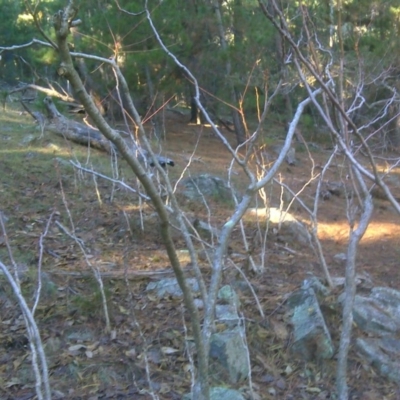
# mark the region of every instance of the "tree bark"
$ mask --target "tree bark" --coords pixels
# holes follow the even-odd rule
[[[388,143],[390,148],[391,147],[394,149],[399,149],[400,147],[400,109],[398,106],[392,105],[389,110],[389,117],[393,119],[389,125],[388,138],[389,143]]]
[[[342,317],[342,330],[340,340],[336,378],[336,384],[339,400],[348,400],[347,369],[347,363],[350,344],[353,320],[353,307],[356,290],[356,258],[358,245],[368,226],[372,215],[373,207],[372,197],[368,192],[362,180],[361,174],[354,167],[353,169],[355,174],[363,190],[365,197],[363,205],[364,209],[357,228],[351,231],[347,252],[347,257],[345,281],[345,296]],[[355,221],[349,221],[352,225]]]
[[[222,14],[219,1],[215,0],[213,2],[218,27],[219,37],[222,50],[226,53],[226,80],[227,80],[231,98],[233,105],[232,111],[231,111],[238,146],[245,141],[246,136],[245,129],[243,122],[243,117],[238,108],[239,106],[239,94],[237,89],[232,81],[231,77],[232,69],[231,61],[228,54],[228,46],[225,37],[225,31],[223,23]]]
[[[165,135],[165,131],[163,128],[161,114],[158,110],[160,109],[159,104],[160,103],[158,99],[154,88],[153,81],[151,75],[150,67],[147,64],[145,67],[145,72],[148,89],[148,94],[150,98],[151,107],[149,111],[151,116],[151,121],[154,127],[155,134],[158,139],[162,139]]]
[[[105,115],[105,109],[103,105],[103,100],[104,96],[102,95],[100,86],[93,80],[89,73],[85,61],[81,58],[76,59],[76,67],[81,78],[84,83],[85,88],[92,98],[97,107],[102,115]]]
[[[88,146],[105,151],[109,153],[116,149],[115,148],[112,143],[108,140],[97,130],[76,121],[64,117],[58,110],[50,97],[46,97],[43,101],[45,105],[47,113],[47,117],[45,117],[40,113],[34,113],[27,109],[27,106],[23,103],[24,108],[42,125],[45,130],[79,144]]]
[[[156,186],[150,176],[142,166],[132,150],[118,132],[112,129],[96,107],[92,99],[86,91],[78,74],[74,68],[67,41],[71,28],[80,22],[75,19],[78,9],[74,0],[70,0],[67,7],[54,15],[53,21],[61,62],[58,70],[73,86],[86,110],[102,134],[114,144],[145,189],[147,194],[150,198],[160,219],[160,232],[170,261],[179,285],[183,293],[184,302],[190,316],[194,339],[197,351],[199,376],[202,398],[208,399],[208,359],[202,338],[199,312],[195,305],[193,295],[188,285],[176,251],[170,230],[169,214]],[[129,95],[128,85],[117,64],[111,60],[104,60],[113,67],[121,86],[122,94],[127,97],[128,112],[133,115],[138,126],[140,138],[144,143],[148,144],[140,117]],[[148,149],[150,156],[155,159],[150,147]],[[159,173],[164,172],[159,167]]]

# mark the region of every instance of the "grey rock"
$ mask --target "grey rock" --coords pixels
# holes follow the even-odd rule
[[[225,305],[218,305],[217,304],[215,314],[216,312],[216,320],[219,322],[225,323],[229,328],[232,328],[238,326],[240,321],[237,309],[234,305],[229,305],[223,304]]]
[[[274,160],[277,159],[280,154],[281,153],[284,146],[283,144],[274,144],[267,149],[266,157],[265,158]],[[290,147],[285,157],[285,160],[287,164],[291,165],[295,165],[297,162],[296,158],[295,149],[294,147]],[[272,150],[272,154],[270,154],[271,152]]]
[[[203,300],[199,299],[195,298],[197,299],[194,299],[194,305],[195,305],[197,309],[204,309],[204,305]]]
[[[398,321],[400,321],[400,291],[393,289],[385,287],[376,287],[372,289],[370,297],[377,300],[385,308],[385,312],[389,312],[392,317]]]
[[[271,207],[269,208],[250,208],[245,215],[256,217],[260,219],[265,218],[269,219],[270,228],[281,240],[289,243],[296,242],[304,246],[311,246],[311,237],[307,227],[290,213],[275,207]]]
[[[400,327],[400,321],[395,318],[390,309],[376,299],[357,295],[355,297],[353,309],[353,319],[362,330],[369,333],[373,333],[381,335],[385,335],[399,331]]]
[[[157,297],[162,298],[169,296],[175,298],[179,298],[183,296],[183,292],[180,288],[176,278],[166,278],[159,281],[149,283],[146,288],[146,291],[156,291]],[[188,278],[186,281],[193,293],[199,293],[200,289],[197,280],[194,278]]]
[[[343,183],[341,182],[327,182],[327,191],[328,189],[330,193],[335,196],[341,196],[344,194],[345,188]]]
[[[223,387],[212,387],[214,388],[210,388],[210,400],[245,400],[241,393],[240,392],[236,390]],[[183,400],[192,400],[192,398],[191,394],[186,394],[183,398]]]
[[[335,261],[341,264],[342,263],[346,262],[347,258],[347,255],[344,253],[338,253],[333,256],[333,257]]]
[[[294,328],[294,342],[292,346],[292,351],[306,360],[318,360],[331,358],[334,353],[334,349],[329,331],[327,327],[319,306],[317,298],[313,289],[309,288],[297,291],[288,299],[288,304],[292,311],[291,321]]]
[[[215,254],[215,250],[213,249],[203,249],[197,252],[199,260],[208,262],[212,262],[212,260]]]
[[[390,358],[398,361],[400,358],[400,339],[395,338],[391,337],[384,337],[380,339],[379,340],[379,347],[392,357]]]
[[[218,300],[221,304],[216,305],[216,319],[220,322],[225,323],[228,327],[233,328],[239,325],[240,319],[239,320],[238,310],[240,306],[240,301],[238,296],[234,289],[229,285],[222,286],[219,291],[217,296]]]
[[[223,304],[229,304],[234,306],[238,309],[240,305],[240,301],[238,296],[234,289],[229,285],[225,285],[219,289],[217,297],[219,301]]]
[[[285,161],[290,165],[295,165],[297,162],[295,152],[295,148],[293,147],[291,147],[286,155]]]
[[[250,281],[249,283],[243,280],[237,280],[230,283],[235,290],[247,295],[250,294],[252,294]],[[232,258],[232,253],[231,256]]]
[[[399,384],[400,382],[400,342],[399,338],[400,328],[400,291],[385,287],[376,287],[371,290],[371,294],[367,297],[356,295],[353,308],[353,317],[359,328],[368,334],[377,336],[378,337],[356,338],[356,348],[361,356],[376,369],[383,376]]]
[[[269,221],[278,227],[279,234],[288,237],[288,241],[293,238],[301,244],[306,245],[310,245],[311,241],[311,237],[308,230],[305,225],[298,220],[291,214],[274,207],[269,208]]]
[[[203,197],[208,198],[212,198],[216,200],[228,201],[232,201],[232,193],[231,189],[226,181],[216,176],[208,174],[203,174],[198,176],[186,178],[181,181],[179,185],[179,193],[183,194],[186,197],[191,200],[203,200]]]
[[[82,327],[81,330],[78,326],[74,326],[69,329],[68,329],[66,333],[66,337],[68,340],[80,342],[89,341],[93,341],[95,336],[92,330],[91,330],[86,327]]]
[[[210,399],[213,400],[244,400],[244,398],[240,392],[236,390],[231,389],[222,387],[214,387],[216,388],[211,388],[210,393]]]
[[[348,197],[352,194],[353,190],[350,186],[343,183],[344,182],[327,181],[323,181],[320,190],[320,196],[325,200],[329,200],[332,196],[343,197]]]
[[[370,290],[373,286],[372,278],[371,278],[369,274],[364,271],[360,274],[356,274],[355,280],[356,286],[359,287]],[[345,277],[332,277],[332,282],[334,287],[345,286]],[[346,294],[342,293],[339,297],[339,302],[342,302]]]
[[[214,227],[208,223],[200,220],[199,219],[195,219],[192,224],[194,228],[200,236],[203,239],[207,240],[216,239],[218,238],[220,234],[219,230]]]
[[[241,328],[238,327],[231,330],[226,330],[222,332],[213,334],[211,338],[210,357],[218,361],[217,365],[220,365],[228,372],[229,379],[231,383],[237,383],[247,379],[249,372],[247,349],[242,337],[246,334]],[[214,369],[216,365],[213,365]]]
[[[332,195],[331,194],[328,190],[321,189],[320,192],[320,197],[324,200],[330,200]]]
[[[400,364],[399,360],[400,352],[400,340],[392,338],[369,339],[358,338],[356,341],[356,347],[361,356],[377,369],[381,375],[399,384],[400,384]]]
[[[65,399],[67,395],[62,392],[58,390],[52,389],[52,397],[54,400],[58,400]]]
[[[330,290],[324,285],[322,283],[317,277],[313,276],[311,276],[311,277],[303,281],[302,288],[303,289],[307,289],[312,288],[317,295],[320,296],[325,297],[329,295],[330,294]]]

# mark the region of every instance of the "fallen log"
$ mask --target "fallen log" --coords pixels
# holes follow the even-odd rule
[[[54,103],[50,97],[46,97],[44,100],[47,112],[47,122],[45,125],[45,129],[50,132],[63,137],[76,143],[88,146],[105,151],[109,153],[113,150],[115,150],[114,145],[97,130],[79,122],[64,117],[57,109]]]
[[[44,102],[48,116],[44,116],[41,112],[32,112],[26,104],[22,102],[23,107],[40,125],[43,129],[73,142],[105,151],[109,153],[113,152],[117,152],[115,146],[107,139],[98,130],[79,122],[67,118],[58,111],[54,103],[50,97],[45,97]],[[136,150],[139,161],[150,166],[155,166],[155,163],[148,151],[138,146],[132,141],[132,147]],[[154,156],[160,165],[164,167],[167,165],[174,166],[174,161],[168,158],[158,155]]]
[[[46,97],[43,102],[46,108],[47,116],[45,116],[39,112],[32,112],[23,101],[22,104],[26,111],[40,124],[41,128],[52,133],[79,144],[88,146],[105,151],[109,153],[113,150],[115,150],[114,145],[108,140],[97,130],[79,122],[64,117],[58,110],[50,97]]]

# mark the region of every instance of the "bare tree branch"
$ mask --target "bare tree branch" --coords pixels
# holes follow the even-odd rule
[[[373,212],[373,204],[372,197],[369,193],[359,171],[354,166],[353,168],[356,178],[362,189],[364,198],[363,211],[356,229],[353,229],[355,221],[349,221],[351,228],[350,237],[347,252],[346,272],[345,283],[345,295],[343,307],[342,328],[339,350],[338,359],[336,379],[336,386],[340,400],[348,400],[347,371],[347,360],[350,344],[353,321],[353,307],[356,290],[356,258],[358,245],[368,226]]]

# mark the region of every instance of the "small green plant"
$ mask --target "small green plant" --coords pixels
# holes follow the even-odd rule
[[[91,279],[85,287],[85,292],[77,295],[73,298],[72,303],[75,308],[77,308],[80,314],[85,316],[94,317],[99,317],[103,316],[103,308],[101,292],[95,279]],[[109,304],[108,300],[110,296],[110,291],[105,287],[104,289],[108,304]]]
[[[0,97],[2,104],[3,111],[6,111],[6,104],[8,93],[8,91],[6,90],[1,90],[0,93]]]
[[[215,201],[220,204],[222,204],[228,208],[233,208],[235,205],[234,201],[230,193],[220,192],[222,191],[216,191],[216,192],[212,194],[211,198]]]
[[[314,130],[315,128],[315,122],[313,116],[308,114],[303,114],[301,117],[300,122],[303,129],[309,132]]]

